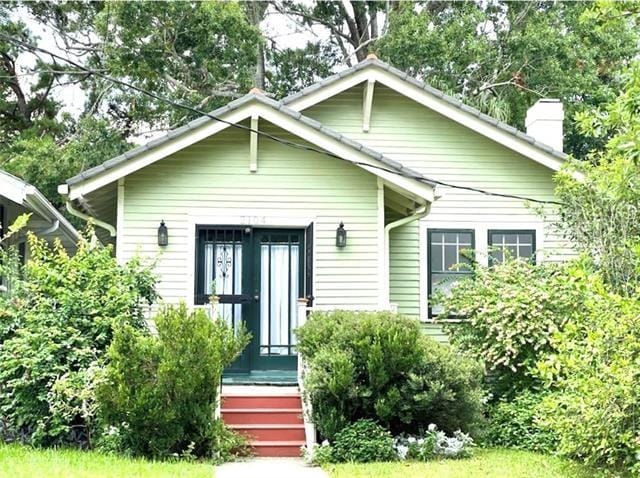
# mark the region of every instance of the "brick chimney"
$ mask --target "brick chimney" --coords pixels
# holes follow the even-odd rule
[[[525,121],[526,133],[540,142],[545,144],[559,151],[563,151],[563,126],[564,114],[563,105],[560,100],[543,98],[537,101],[533,106],[528,109]]]

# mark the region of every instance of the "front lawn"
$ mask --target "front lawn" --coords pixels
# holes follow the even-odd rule
[[[597,476],[593,471],[559,458],[521,451],[507,450],[478,450],[473,458],[461,460],[452,460],[424,463],[407,462],[387,463],[330,465],[326,468],[332,478],[376,478],[380,477],[423,478],[435,477],[442,478],[591,478]]]
[[[36,450],[25,446],[9,445],[0,445],[0,474],[7,477],[18,478],[46,477],[51,478],[172,478],[214,478],[214,466],[205,464],[181,462],[156,462],[139,459],[130,459],[93,452],[85,452],[74,450]]]

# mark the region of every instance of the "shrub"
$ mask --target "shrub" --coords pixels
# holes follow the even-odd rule
[[[305,377],[305,390],[313,406],[313,420],[322,435],[331,440],[338,431],[361,418],[373,419],[394,433],[416,432],[433,422],[440,424],[448,433],[459,429],[473,431],[481,416],[481,370],[474,361],[457,356],[449,347],[438,344],[424,335],[417,320],[386,312],[360,312],[335,311],[331,312],[315,312],[303,327],[298,330],[299,348],[308,365]]]
[[[522,260],[510,260],[490,268],[480,267],[476,269],[474,278],[457,283],[448,296],[436,299],[443,305],[443,317],[455,316],[464,319],[459,323],[446,323],[445,328],[454,346],[484,362],[490,376],[489,386],[496,396],[511,396],[524,389],[538,388],[541,384],[537,374],[537,362],[554,351],[550,338],[578,315],[582,307],[583,294],[577,277],[571,275],[569,266],[553,264],[536,265]]]
[[[485,438],[488,444],[492,446],[527,450],[544,453],[549,453],[555,450],[557,446],[557,436],[540,422],[541,405],[544,395],[525,391],[509,401],[502,400],[489,407],[488,414],[488,425]]]
[[[91,446],[94,407],[86,391],[90,389],[90,369],[95,366],[111,342],[115,325],[125,323],[137,328],[142,326],[142,305],[154,300],[154,278],[150,269],[136,260],[120,266],[113,256],[111,248],[90,244],[90,232],[79,242],[76,254],[70,258],[58,242],[51,247],[31,234],[28,238],[31,252],[30,260],[22,270],[22,277],[15,275],[11,284],[11,294],[5,299],[0,316],[7,327],[0,327],[0,406],[1,438],[5,440],[21,440],[37,445],[70,444]]]
[[[214,417],[218,397],[217,392],[224,367],[230,364],[248,343],[248,334],[242,330],[237,336],[231,328],[221,320],[212,321],[202,309],[189,313],[182,303],[179,307],[165,307],[156,318],[157,336],[125,325],[118,329],[109,350],[104,382],[98,387],[97,396],[100,406],[100,416],[105,429],[111,430],[114,426],[122,437],[120,442],[125,449],[136,455],[155,457],[190,454],[195,456],[221,459],[239,443]]]
[[[343,429],[335,435],[335,439],[333,446],[332,458],[337,462],[354,462],[363,463],[381,461],[393,461],[397,459],[397,455],[394,449],[394,443],[393,438],[390,432],[378,424],[371,420],[365,419],[361,419]]]
[[[322,444],[318,444],[310,451],[304,445],[302,448],[302,453],[305,459],[310,463],[317,466],[321,466],[335,462],[334,461],[333,452],[333,448],[331,444],[326,440],[321,443]]]
[[[639,473],[640,431],[638,427],[640,404],[640,370],[638,366],[640,354],[640,303],[636,297],[626,298],[608,291],[597,276],[592,275],[590,279],[589,292],[581,320],[571,323],[551,338],[556,353],[540,365],[541,372],[554,390],[544,401],[541,416],[543,423],[554,431],[559,437],[559,450],[563,453],[596,464],[617,467]]]

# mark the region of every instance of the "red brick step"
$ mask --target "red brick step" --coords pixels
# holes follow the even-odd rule
[[[301,400],[299,396],[283,396],[267,395],[258,396],[224,395],[222,401],[222,409],[238,409],[247,408],[251,409],[262,408],[268,408],[272,409],[279,408],[301,408]]]
[[[297,388],[285,387],[254,386],[250,387],[234,386],[226,392],[223,386],[221,401],[221,414],[224,421],[229,427],[248,436],[251,445],[256,456],[263,457],[300,457],[300,449],[305,443],[305,431],[300,394]]]
[[[262,442],[267,441],[305,441],[305,430],[303,424],[289,424],[279,425],[269,424],[239,425],[228,425],[237,432],[245,434],[253,440]]]
[[[303,423],[301,408],[288,409],[282,408],[257,408],[255,409],[222,409],[222,415],[223,419],[227,425],[244,424],[299,424]]]
[[[299,457],[301,452],[300,447],[306,443],[303,441],[272,441],[262,442],[254,441],[252,445],[255,455],[259,457]]]

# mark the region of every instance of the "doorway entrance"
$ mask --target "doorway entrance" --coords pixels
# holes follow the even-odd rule
[[[305,294],[305,261],[308,251],[305,247],[305,229],[263,229],[243,227],[198,227],[197,234],[198,241],[197,282],[199,289],[197,297],[208,297],[212,292],[219,296],[218,315],[237,330],[243,325],[252,333],[251,341],[242,354],[228,369],[227,373],[249,373],[255,371],[295,371],[297,367],[296,339],[294,331],[298,324],[298,299]]]

